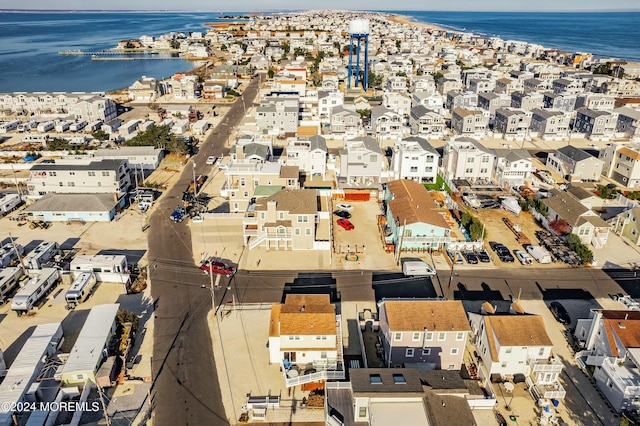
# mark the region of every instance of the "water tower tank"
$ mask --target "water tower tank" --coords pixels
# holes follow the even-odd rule
[[[370,26],[369,20],[358,19],[350,22],[349,27],[349,34],[369,34],[369,24]]]

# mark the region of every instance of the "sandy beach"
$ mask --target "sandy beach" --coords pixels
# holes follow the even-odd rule
[[[387,18],[391,22],[405,25],[421,27],[426,28],[430,30],[436,30],[448,32],[455,32],[453,31],[434,24],[415,21],[411,17],[404,15],[400,15],[394,14],[392,15],[388,15]]]

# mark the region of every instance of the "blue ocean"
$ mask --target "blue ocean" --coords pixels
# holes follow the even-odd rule
[[[204,23],[218,21],[219,13],[134,12],[61,13],[0,13],[0,88],[0,92],[27,91],[108,91],[124,88],[143,75],[165,78],[176,72],[190,70],[194,64],[181,60],[92,61],[90,56],[59,56],[58,51],[69,50],[98,51],[115,47],[119,40],[149,35],[158,36],[167,32],[207,31]],[[504,39],[521,40],[563,50],[590,52],[598,56],[640,61],[640,12],[610,13],[507,13],[392,11],[401,14],[411,16],[417,21],[434,23],[447,28],[472,32],[480,35],[499,36]]]
[[[432,23],[451,30],[463,31],[486,36],[497,36],[506,40],[517,40],[540,44],[546,47],[575,52],[588,52],[603,58],[615,58],[640,62],[640,12],[554,13],[462,12],[393,11],[396,13],[413,17],[416,21]]]
[[[143,75],[159,78],[166,78],[179,71],[189,71],[193,66],[192,62],[176,60],[92,61],[91,56],[60,56],[57,52],[67,50],[78,50],[95,52],[115,47],[119,40],[149,35],[156,36],[173,31],[181,32],[206,31],[204,23],[218,21],[219,14],[193,13],[64,13],[0,13],[0,92],[30,91],[109,91],[127,87]]]

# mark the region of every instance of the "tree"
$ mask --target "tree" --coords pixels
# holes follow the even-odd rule
[[[591,263],[593,260],[593,254],[591,250],[587,246],[583,244],[578,236],[574,234],[568,234],[566,239],[567,244],[570,249],[575,251],[577,255],[581,258],[583,262],[587,263]]]
[[[104,141],[109,139],[109,134],[105,132],[106,131],[100,129],[95,132],[92,133],[92,137],[100,141]]]
[[[475,220],[475,218],[474,217],[473,221],[469,227],[469,234],[472,240],[474,241],[478,241],[484,238],[484,234],[486,233],[484,227],[480,222]]]
[[[542,202],[542,200],[534,200],[534,204],[536,211],[542,215],[542,216],[547,217],[548,215],[548,210],[547,205]]]
[[[269,69],[267,73],[269,79],[272,79],[273,78],[275,73],[273,69]]]
[[[170,133],[170,130],[168,126],[160,126],[152,125],[148,130],[142,132],[125,142],[125,146],[153,146],[157,148],[165,149],[171,152],[182,154],[186,154],[189,152],[189,148],[185,140]]]
[[[377,74],[372,71],[369,71],[368,76],[368,84],[369,88],[373,88],[378,87],[382,85],[384,80],[384,75],[382,74]]]
[[[57,137],[47,142],[47,149],[53,151],[63,150],[67,150],[71,148],[70,142],[66,139],[65,139]]]
[[[473,216],[469,213],[468,212],[464,212],[461,218],[461,223],[463,227],[468,228],[470,224],[471,224],[473,220]]]
[[[443,74],[439,72],[436,72],[431,74],[433,77],[435,82],[437,83],[437,81],[444,78],[444,76]]]
[[[288,43],[283,43],[281,46],[283,50],[285,55],[289,55],[288,54],[290,51],[290,44]]]
[[[360,115],[361,119],[369,119],[371,116],[371,110],[369,109],[359,109],[355,111]]]
[[[551,230],[557,234],[561,235],[565,235],[570,233],[571,231],[571,227],[567,222],[567,221],[561,218],[557,219],[549,222],[548,225]]]

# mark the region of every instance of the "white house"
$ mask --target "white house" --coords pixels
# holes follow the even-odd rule
[[[528,151],[523,149],[495,149],[496,157],[495,179],[501,186],[510,187],[524,185],[525,181],[531,178],[531,174],[535,168]]]
[[[613,408],[619,412],[626,410],[638,410],[640,406],[640,374],[637,369],[640,364],[640,312],[633,310],[604,310],[591,312],[590,318],[578,320],[574,335],[584,346],[584,350],[576,354],[576,358],[580,358],[585,364],[594,368],[593,377],[599,390],[603,393]]]
[[[480,180],[490,180],[493,174],[496,156],[494,151],[486,147],[473,138],[465,137],[458,137],[455,139],[448,141],[444,148],[444,152],[442,164],[443,168],[450,178],[455,179],[466,179],[471,181]]]
[[[322,136],[317,135],[307,138],[300,138],[289,141],[286,148],[286,164],[292,166],[298,166],[300,171],[304,172],[307,176],[320,175],[324,177],[326,172],[326,159],[328,151],[326,141]]]
[[[392,154],[391,163],[394,179],[406,179],[426,183],[432,183],[436,181],[438,167],[439,155],[435,148],[425,139],[418,137],[409,137],[395,143]]]

